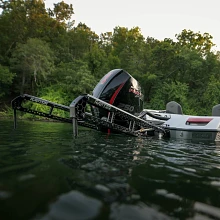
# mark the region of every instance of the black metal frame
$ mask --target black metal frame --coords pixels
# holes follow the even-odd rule
[[[12,107],[14,110],[14,126],[16,129],[16,110],[56,120],[73,124],[73,130],[74,136],[78,136],[78,125],[95,129],[99,130],[101,128],[110,129],[117,132],[135,136],[142,134],[142,131],[150,130],[164,135],[167,131],[162,127],[154,125],[139,117],[133,115],[93,96],[88,94],[82,95],[78,97],[68,106],[63,105],[52,102],[33,96],[26,94],[24,94],[19,96],[12,100]],[[50,107],[50,111],[47,113],[38,111],[23,107],[22,102],[29,101],[48,106]],[[87,104],[95,111],[92,112],[98,111],[102,109],[106,110],[107,117],[100,118],[93,113],[86,112],[86,108]],[[66,118],[60,117],[53,114],[53,109],[59,109],[70,113],[70,117]],[[125,123],[121,124],[116,120],[116,116],[121,118]]]

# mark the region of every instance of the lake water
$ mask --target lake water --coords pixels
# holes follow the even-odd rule
[[[102,133],[85,129],[80,131],[77,139],[73,138],[71,124],[42,122],[18,121],[18,126],[16,130],[13,129],[13,121],[4,120],[0,119],[0,220],[11,219],[15,220],[38,219],[62,220],[71,219],[115,219],[119,220],[148,219],[220,219],[220,147],[214,143],[190,143],[173,140],[161,140],[154,138],[139,138],[113,134],[108,136]]]

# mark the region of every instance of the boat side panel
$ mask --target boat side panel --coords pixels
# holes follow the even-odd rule
[[[196,131],[192,131],[170,130],[170,137],[174,139],[190,140],[195,141],[199,141],[197,140],[204,141],[220,141],[220,132],[212,132]]]
[[[210,119],[210,116],[198,116],[180,115],[176,115],[172,114],[170,119],[164,123],[164,126],[168,128],[168,129],[175,130],[194,131],[220,131],[220,117],[213,117],[211,118],[213,119],[206,123],[188,123],[188,118],[192,119],[193,118],[195,122],[197,118],[198,119],[203,119],[204,122],[206,119]]]

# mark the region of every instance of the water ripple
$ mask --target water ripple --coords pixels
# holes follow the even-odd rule
[[[138,219],[146,219],[146,215],[151,219],[202,219],[214,218],[219,219],[220,197],[220,146],[213,143],[193,143],[180,141],[151,138],[138,138],[114,134],[109,136],[100,132],[85,130],[80,131],[79,138],[73,139],[71,125],[59,123],[25,122],[19,122],[19,129],[12,130],[12,123],[5,121],[0,128],[0,219],[65,219],[81,218],[114,219]],[[82,205],[76,204],[78,201]]]

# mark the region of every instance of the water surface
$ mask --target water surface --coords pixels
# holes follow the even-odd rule
[[[80,131],[77,140],[72,135],[72,128],[70,124],[45,122],[18,121],[18,128],[14,130],[12,121],[0,119],[0,220],[16,219],[116,219],[220,219],[220,147],[215,143],[192,143],[173,140],[168,140],[152,138],[138,138],[115,134],[108,136],[102,133],[85,129]]]

